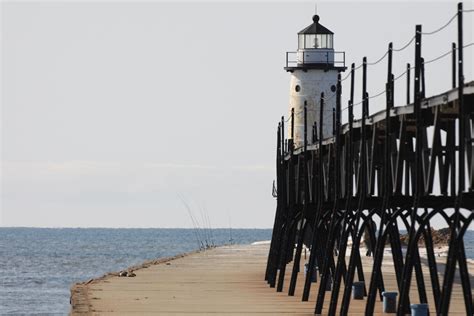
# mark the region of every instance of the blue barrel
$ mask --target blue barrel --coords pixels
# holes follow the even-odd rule
[[[311,282],[317,282],[317,277],[318,269],[316,265],[313,270],[313,272],[311,278]],[[307,263],[305,263],[304,268],[304,273],[305,277],[306,277],[308,270],[309,264]]]
[[[354,282],[352,286],[352,298],[355,300],[362,300],[364,297],[364,282],[362,281],[357,281],[359,282]]]
[[[384,292],[382,293],[383,299],[383,312],[386,313],[396,313],[397,307],[397,297],[398,293],[396,292]]]
[[[419,303],[421,304],[411,304],[411,315],[414,316],[427,316],[428,314],[428,304],[424,303]]]

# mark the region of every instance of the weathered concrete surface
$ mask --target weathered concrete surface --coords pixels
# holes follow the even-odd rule
[[[268,250],[268,245],[226,246],[173,259],[169,261],[162,260],[135,271],[136,277],[120,277],[112,275],[83,284],[75,285],[72,289],[72,315],[84,313],[97,315],[110,313],[117,314],[202,315],[214,314],[219,315],[231,314],[262,315],[313,315],[316,293],[320,283],[313,284],[309,302],[301,302],[303,274],[299,274],[298,285],[294,298],[287,296],[287,288],[291,271],[290,265],[283,293],[277,293],[264,282],[264,273]],[[464,315],[461,286],[454,284],[450,315]],[[396,290],[396,281],[391,258],[385,258],[383,267],[386,290]],[[363,315],[365,301],[351,301],[350,315]],[[371,258],[363,257],[366,279],[369,279]],[[411,293],[411,303],[419,302],[415,284]],[[376,314],[382,314],[382,303],[378,301],[375,308]],[[425,280],[429,279],[428,269],[424,265]],[[432,306],[433,298],[432,293],[428,292],[429,302]],[[329,300],[330,292],[326,292],[326,299]]]

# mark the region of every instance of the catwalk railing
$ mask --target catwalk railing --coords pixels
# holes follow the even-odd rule
[[[349,315],[351,289],[356,275],[358,280],[365,281],[366,315],[373,315],[375,301],[382,298],[385,277],[381,271],[384,249],[391,248],[399,296],[398,316],[410,311],[410,286],[414,275],[418,287],[419,303],[427,303],[427,285],[432,289],[436,315],[448,315],[456,266],[459,270],[466,314],[473,315],[472,294],[467,264],[464,236],[474,216],[474,82],[464,83],[463,50],[474,44],[463,44],[463,13],[467,12],[460,2],[456,14],[446,25],[432,32],[423,33],[421,25],[417,25],[415,35],[404,47],[395,50],[390,42],[387,52],[375,63],[368,63],[366,57],[358,68],[353,63],[350,72],[344,79],[339,73],[333,121],[333,137],[321,139],[324,124],[322,115],[326,100],[322,92],[319,104],[320,126],[306,126],[307,108],[301,113],[293,113],[288,120],[282,119],[278,126],[276,161],[277,176],[274,192],[278,202],[265,277],[270,286],[282,292],[287,265],[293,263],[288,293],[294,296],[304,243],[310,250],[302,300],[308,300],[312,283],[313,270],[317,267],[320,278],[314,314],[321,314],[325,303],[330,315]],[[425,97],[425,65],[451,54],[453,59],[452,90],[430,98]],[[457,46],[453,44],[452,51],[430,61],[424,61],[421,54],[422,36],[436,34],[456,19],[458,23]],[[449,247],[444,275],[440,283],[430,226],[435,217],[441,218],[450,230]],[[371,97],[367,91],[367,67],[387,59],[387,77],[384,91]],[[407,65],[407,70],[396,78],[392,71],[392,53],[408,48],[413,44],[415,48],[414,66]],[[284,126],[288,121],[292,126],[294,115],[304,115],[305,122],[303,147],[294,149],[293,134],[285,141]],[[371,280],[365,280],[359,247],[364,232],[369,239],[369,251],[373,253]],[[357,69],[362,70],[362,85],[361,118],[354,121],[354,76]],[[404,76],[407,78],[407,106],[394,107],[395,81]],[[427,253],[430,281],[425,284],[418,247],[421,237],[424,241]],[[369,117],[369,103],[371,99],[385,94],[385,109]],[[341,109],[342,82],[350,78],[350,95],[347,108]],[[403,230],[408,231],[408,244],[403,255],[400,235]],[[348,124],[341,125],[341,112],[348,110]],[[350,255],[346,258],[348,239],[352,239]],[[330,282],[332,292],[326,300],[326,289]],[[410,87],[412,83],[414,101],[410,104]],[[411,69],[415,80],[409,82]]]

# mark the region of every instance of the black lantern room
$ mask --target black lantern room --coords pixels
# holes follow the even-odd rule
[[[320,18],[317,14],[312,17],[313,23],[302,30],[298,34],[298,48],[296,52],[286,52],[286,66],[284,69],[291,72],[296,70],[323,69],[326,71],[333,69],[339,71],[345,71],[345,52],[334,52],[334,33],[319,23]]]
[[[333,32],[328,29],[319,23],[319,16],[314,14],[313,19],[313,23],[298,33],[298,49],[333,49]]]

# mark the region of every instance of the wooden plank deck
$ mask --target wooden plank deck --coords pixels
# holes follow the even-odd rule
[[[268,250],[268,245],[247,245],[243,246],[227,246],[192,254],[166,262],[153,265],[135,271],[136,277],[126,277],[110,276],[84,284],[75,285],[71,291],[71,315],[77,315],[82,313],[93,314],[117,314],[208,315],[244,314],[249,315],[313,315],[316,293],[320,283],[313,283],[309,302],[301,302],[303,279],[303,273],[300,272],[297,289],[294,298],[287,295],[291,265],[288,266],[284,292],[278,293],[264,282],[264,274]],[[450,315],[465,315],[461,284],[457,283],[453,287]],[[396,290],[396,283],[391,258],[385,258],[383,270],[387,290]],[[351,300],[350,315],[363,315],[365,301]],[[369,279],[371,258],[363,257],[366,279]],[[416,285],[411,292],[412,303],[418,303]],[[378,301],[375,308],[376,315],[382,315],[382,304]],[[424,265],[423,269],[427,285],[429,280],[428,268]],[[433,293],[428,292],[429,304],[433,306]],[[326,292],[326,300],[329,300],[330,292]],[[327,303],[323,313],[327,313]]]

